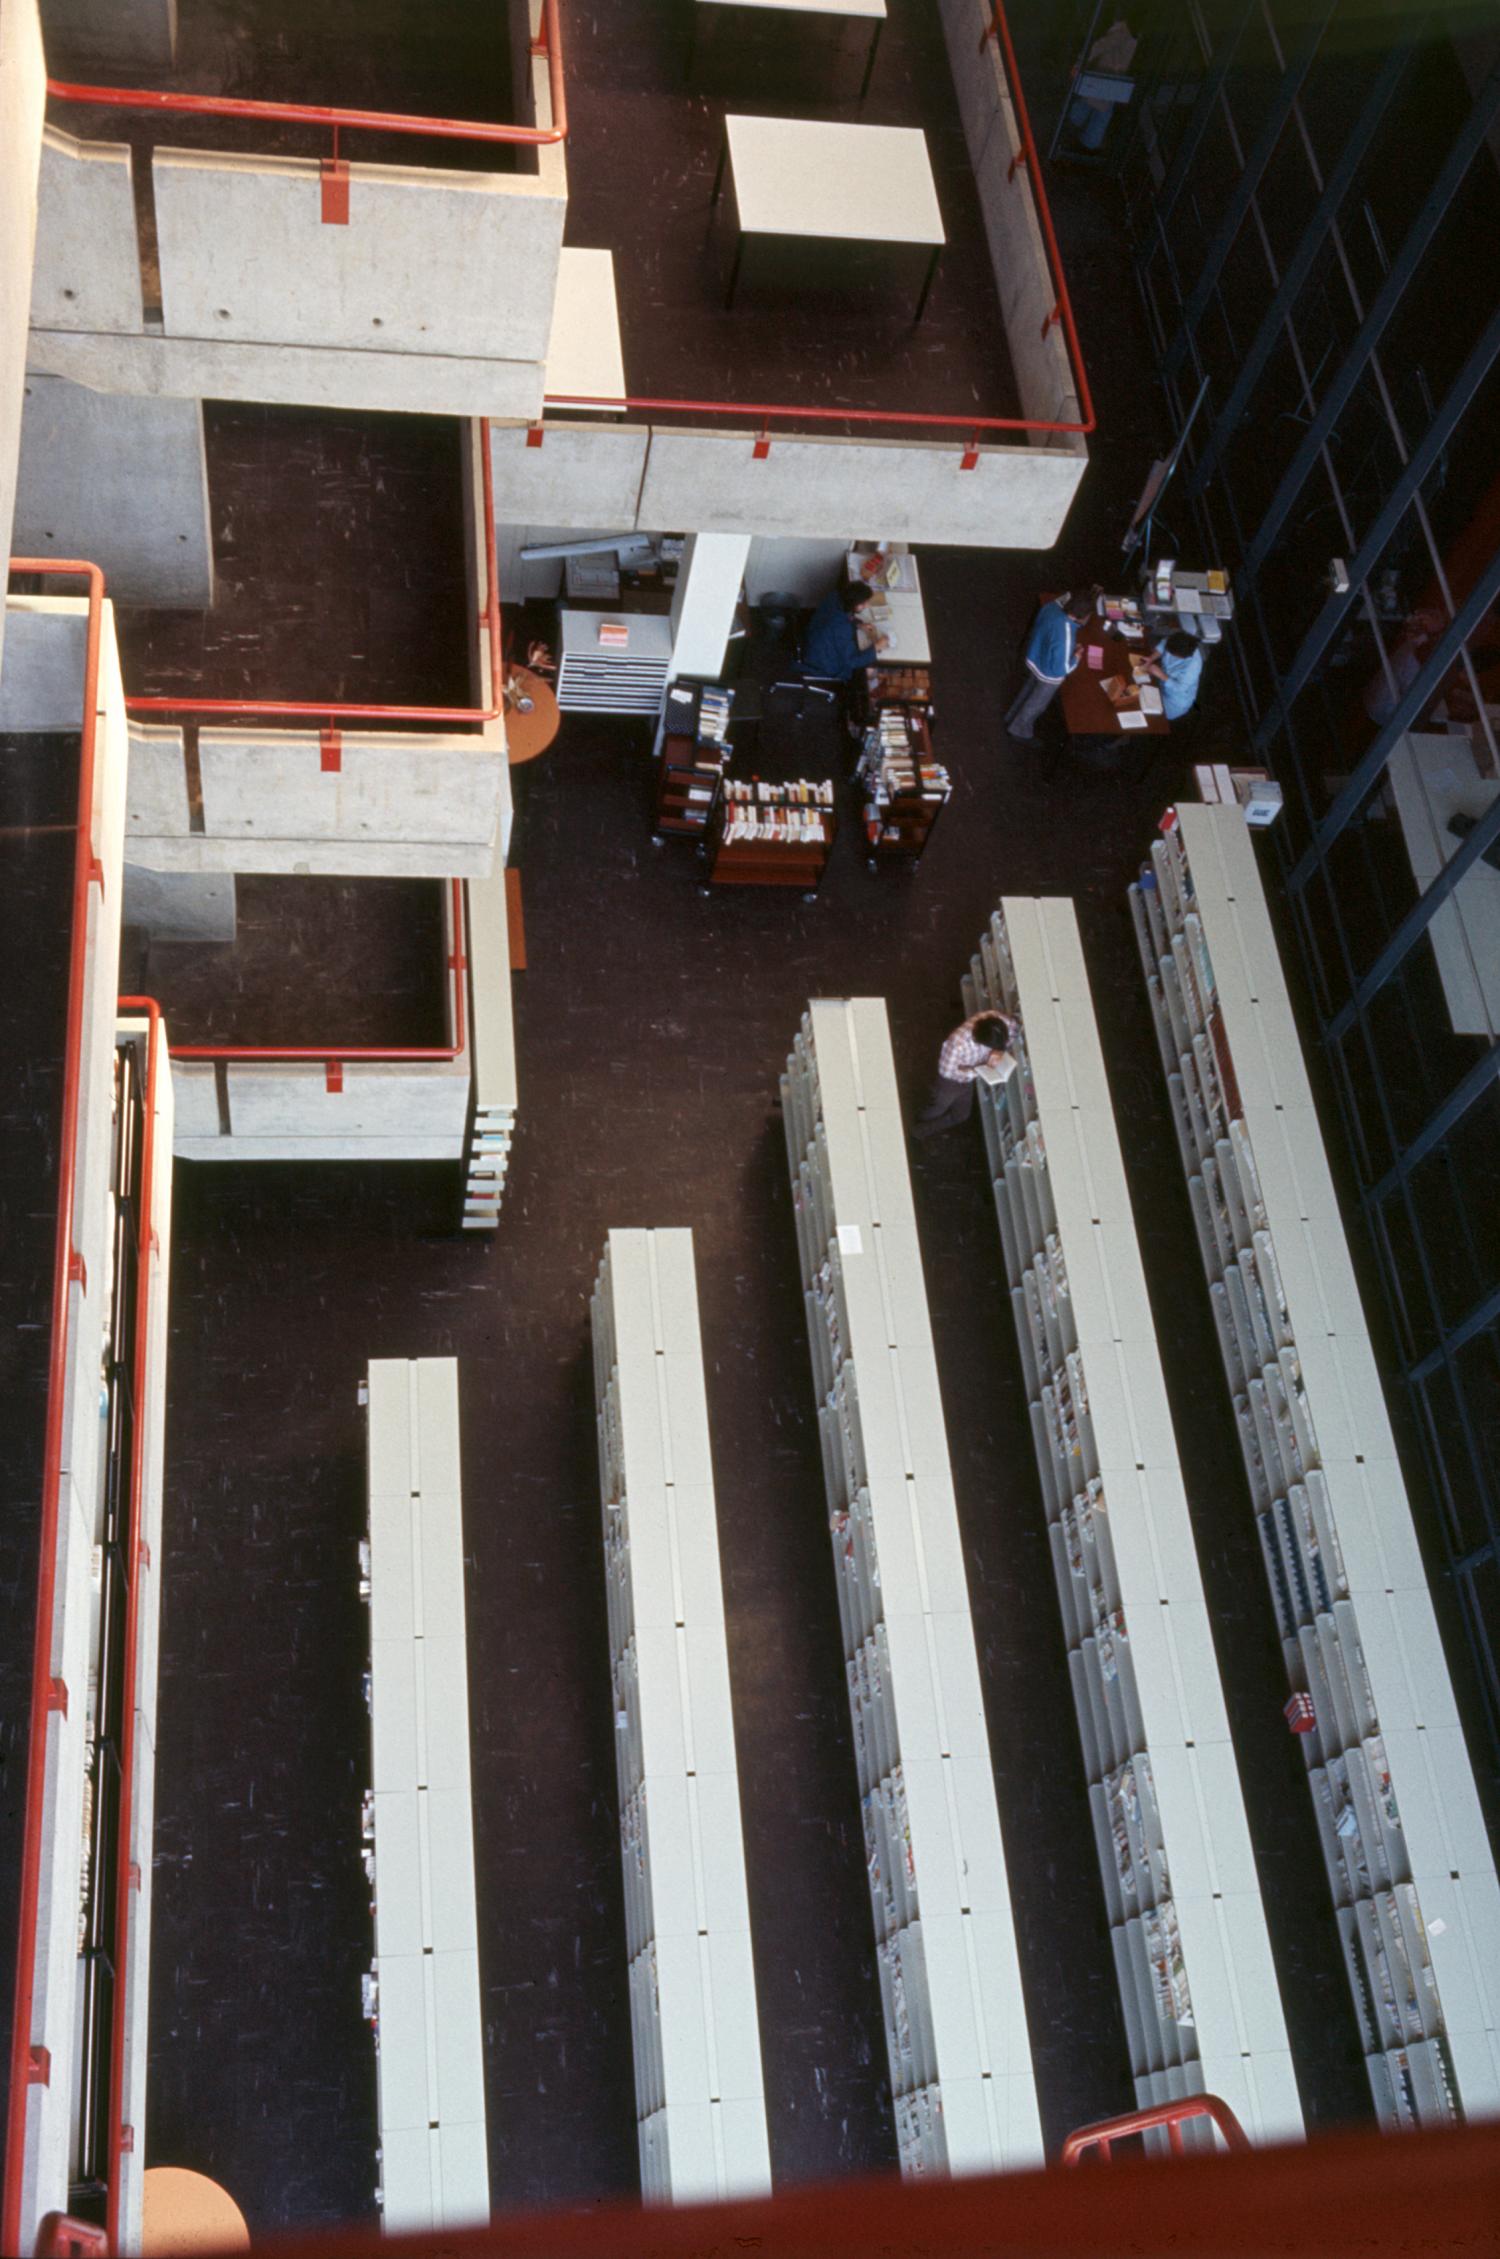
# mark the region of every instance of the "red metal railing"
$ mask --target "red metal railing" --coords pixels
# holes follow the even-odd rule
[[[1010,167],[1011,183],[1023,169],[1030,181],[1056,299],[1041,328],[1044,337],[1055,322],[1062,328],[1080,407],[1079,420],[949,415],[879,409],[839,408],[622,395],[620,403],[628,410],[751,418],[763,427],[756,451],[766,452],[766,425],[788,420],[967,431],[971,436],[962,467],[973,468],[981,435],[988,432],[1033,432],[1086,435],[1096,430],[1096,416],[1014,48],[1002,0],[995,0],[992,22],[981,41],[981,48],[994,39],[999,43],[1012,100],[1021,147]],[[577,395],[547,395],[545,407],[599,408],[599,399]]]
[[[138,1192],[136,1301],[132,1384],[134,1401],[129,1525],[124,1549],[127,1567],[123,1670],[125,1701],[120,1740],[119,1841],[116,1858],[113,1960],[114,1976],[110,2046],[110,2112],[106,2223],[108,2249],[120,2249],[120,2174],[128,2133],[124,2117],[124,2069],[127,2032],[128,1970],[132,1902],[140,1886],[140,1872],[130,1859],[133,1814],[140,1590],[146,1452],[153,1259],[161,1257],[153,1220],[158,1079],[164,1036],[159,1005],[150,998],[129,996],[118,999],[118,1011],[147,1017],[144,1131]]]
[[[1199,2119],[1209,2119],[1230,2151],[1248,2151],[1252,2146],[1233,2110],[1217,2096],[1202,2094],[1154,2106],[1149,2106],[1078,2130],[1067,2138],[1060,2153],[1060,2164],[1075,2167],[1086,2154],[1097,2149],[1106,2163],[1110,2162],[1114,2143],[1156,2129],[1165,2129],[1173,2155],[1186,2154],[1182,2126]]]
[[[464,880],[450,879],[453,949],[444,968],[453,976],[452,1041],[444,1046],[405,1047],[169,1045],[173,1060],[250,1063],[322,1062],[327,1070],[330,1090],[341,1087],[341,1068],[348,1063],[378,1064],[423,1063],[451,1064],[463,1056],[467,1043],[466,990],[467,959]]]
[[[416,136],[538,147],[565,143],[569,132],[559,17],[559,0],[544,0],[540,35],[531,52],[546,55],[553,117],[549,128],[428,117],[368,110],[63,82],[47,80],[48,95],[64,102],[172,113],[324,126],[332,128],[334,160],[339,157],[338,136],[344,130],[371,130]]]
[[[479,429],[486,592],[480,619],[486,625],[490,666],[490,705],[481,707],[444,707],[274,700],[155,697],[126,698],[126,710],[133,715],[168,713],[216,714],[343,723],[351,720],[416,721],[432,724],[485,724],[498,718],[503,710],[503,641],[501,595],[499,590],[489,418],[480,418]]]
[[[39,1533],[39,1560],[20,1879],[20,1909],[6,2123],[3,2200],[0,2204],[0,2251],[18,2252],[30,2090],[49,2075],[44,2049],[33,2044],[38,1920],[49,1723],[55,1709],[66,1705],[67,1692],[53,1672],[53,1642],[71,1284],[82,1272],[74,1243],[83,1016],[87,955],[89,889],[104,878],[93,844],[96,722],[104,575],[89,561],[12,558],[10,572],[87,581],[88,605],[64,1046],[57,1206]]]

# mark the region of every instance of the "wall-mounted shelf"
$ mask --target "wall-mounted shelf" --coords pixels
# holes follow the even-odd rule
[[[473,1113],[467,1140],[463,1229],[496,1229],[516,1124],[517,1083],[506,871],[497,858],[496,868],[487,878],[467,881],[467,924],[472,1021]]]
[[[489,2193],[472,1825],[456,1359],[376,1360],[368,1364],[368,1543],[364,1568],[371,1614],[372,1789],[364,1813],[365,1863],[372,1887],[376,1958],[365,2001],[376,2035],[382,2224],[386,2232],[455,2227],[489,2219]]]
[[[1441,2124],[1500,2110],[1500,1893],[1287,990],[1242,810],[1186,804],[1170,813],[1130,899],[1290,1684],[1314,1710],[1303,1746],[1377,2114],[1386,2127]]]
[[[965,985],[965,1009],[1019,1016],[1018,1068],[1003,1085],[980,1088],[983,1123],[1034,1435],[1137,2099],[1142,2107],[1206,2091],[1227,2100],[1253,2139],[1297,2139],[1303,2123],[1239,1777],[1074,908],[1068,900],[1007,898],[982,938]]]
[[[1043,2146],[968,1592],[885,1007],[878,999],[811,1003],[781,1085],[821,1436],[900,2159],[904,2174],[1003,2171],[1039,2162]]]
[[[691,1232],[611,1230],[591,1305],[642,2191],[648,2201],[699,2202],[769,2192],[771,2179],[708,1425]]]

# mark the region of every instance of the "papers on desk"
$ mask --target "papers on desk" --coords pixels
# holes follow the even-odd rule
[[[1119,726],[1122,730],[1134,730],[1147,728],[1148,724],[1146,712],[1125,708],[1117,709],[1117,718]]]
[[[1138,690],[1139,705],[1143,714],[1158,715],[1163,712],[1161,691],[1156,687],[1148,683],[1140,683]]]

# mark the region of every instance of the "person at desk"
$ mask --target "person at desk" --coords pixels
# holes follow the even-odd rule
[[[861,580],[843,584],[828,594],[814,612],[803,643],[801,669],[804,676],[847,683],[867,662],[869,652],[882,650],[888,641],[863,614],[874,593],[867,582]]]
[[[1066,678],[1079,663],[1078,629],[1096,609],[1097,587],[1078,597],[1066,591],[1040,606],[1024,651],[1024,668],[1021,686],[1004,719],[1009,736],[1029,743],[1035,736],[1034,725],[1051,703]]]
[[[1203,670],[1203,649],[1197,638],[1182,629],[1169,634],[1161,648],[1146,660],[1147,671],[1162,687],[1162,713],[1169,723],[1182,719],[1195,704]]]

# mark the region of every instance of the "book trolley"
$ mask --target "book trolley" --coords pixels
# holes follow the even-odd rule
[[[1207,2090],[1228,2102],[1253,2139],[1294,2139],[1303,2132],[1297,2086],[1074,908],[1068,900],[1007,898],[988,926],[965,985],[965,1007],[1020,1017],[1016,1070],[1004,1084],[980,1088],[982,1118],[1031,1416],[1137,2100],[1143,2108]]]
[[[1500,1892],[1252,844],[1239,807],[1185,805],[1167,814],[1131,902],[1292,1694],[1286,1711],[1303,1747],[1377,2113],[1385,2127],[1439,2124],[1500,2109]]]
[[[766,2193],[771,2180],[715,1508],[691,1232],[616,1229],[609,1234],[591,1305],[610,1646],[642,2191],[648,2201],[698,2202]]]
[[[965,1571],[885,1007],[878,999],[811,1003],[781,1085],[821,1436],[900,2162],[904,2174],[1000,2171],[1041,2161],[1038,2107]]]
[[[372,1788],[364,1807],[365,1860],[373,1897],[375,1960],[364,2003],[376,2036],[382,2225],[387,2232],[449,2228],[489,2219],[489,2193],[471,1795],[456,1359],[372,1360],[367,1368],[369,1541],[360,1550],[371,1619]]]

